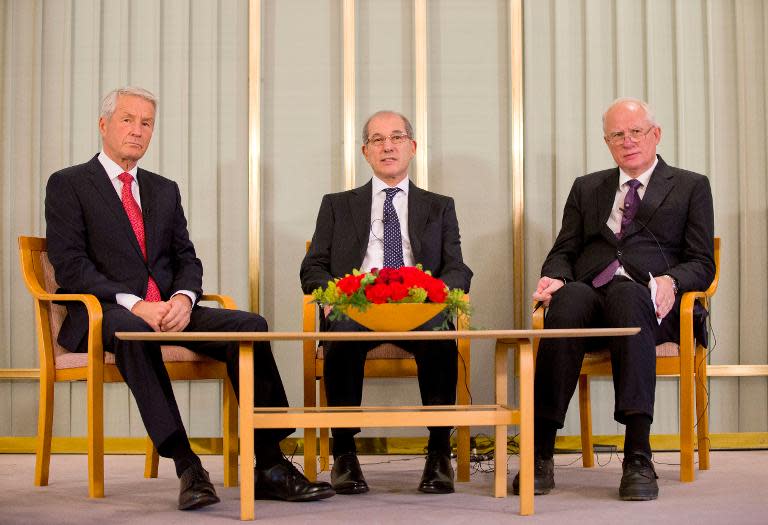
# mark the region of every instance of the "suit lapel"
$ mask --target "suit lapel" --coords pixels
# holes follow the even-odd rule
[[[608,227],[607,222],[612,210],[615,201],[618,184],[619,174],[618,168],[610,171],[598,188],[596,194],[596,201],[601,234],[612,244],[617,244],[617,239],[615,233]]]
[[[409,182],[408,209],[408,229],[411,248],[413,252],[414,260],[419,260],[421,255],[423,233],[429,216],[430,208],[428,193],[415,185],[413,182]]]
[[[350,190],[348,202],[350,209],[351,217],[359,243],[360,250],[358,268],[362,262],[368,246],[368,241],[370,233],[371,221],[372,187],[372,183],[370,180],[368,183],[358,188]]]
[[[143,259],[143,255],[137,239],[121,201],[114,188],[106,172],[96,156],[87,164],[88,175],[91,182],[102,199],[108,211],[114,218],[120,229],[134,248],[139,256]]]
[[[625,238],[634,234],[642,230],[648,223],[667,195],[674,187],[674,177],[663,160],[659,155],[659,161],[650,179],[639,208],[638,212],[633,221],[628,227],[624,235]]]

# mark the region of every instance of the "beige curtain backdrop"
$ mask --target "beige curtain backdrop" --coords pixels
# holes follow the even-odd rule
[[[89,159],[99,148],[98,101],[111,87],[140,84],[161,97],[154,141],[142,165],[179,182],[193,238],[205,268],[204,288],[233,295],[240,306],[248,305],[248,26],[248,1],[212,0],[0,0],[0,152],[0,277],[0,368],[38,366],[31,303],[19,277],[15,237],[24,234],[44,235],[43,203],[46,179],[54,170]],[[600,113],[617,96],[638,96],[652,101],[663,129],[661,153],[669,163],[708,174],[714,191],[717,234],[723,238],[723,272],[712,318],[716,337],[711,363],[768,363],[767,311],[766,96],[768,5],[761,0],[524,0],[525,268],[526,298],[538,279],[538,269],[557,232],[565,198],[574,177],[613,165],[601,135]],[[466,260],[475,272],[472,291],[477,327],[513,328],[509,57],[508,0],[432,0],[427,5],[429,189],[455,197]],[[261,311],[276,331],[300,328],[298,269],[323,193],[343,190],[342,0],[262,0]],[[382,108],[414,112],[413,6],[411,1],[356,1],[356,117],[358,130],[369,113]],[[768,386],[765,379],[720,378],[710,380],[712,432],[768,431]],[[0,381],[0,436],[25,436],[35,434],[37,383]],[[218,385],[177,383],[174,388],[191,435],[217,435]],[[105,402],[105,422],[109,436],[143,436],[143,425],[124,385],[109,385]],[[85,435],[85,394],[81,385],[58,385],[54,433],[60,436]],[[292,405],[302,402],[300,346],[286,342],[273,347]],[[364,401],[415,403],[419,398],[414,380],[368,381]],[[673,433],[677,427],[677,385],[665,379],[659,383],[654,433]],[[489,402],[492,361],[488,345],[474,344],[472,368],[474,402]],[[613,393],[610,381],[601,381],[593,389],[595,433],[621,432],[611,418]],[[371,177],[367,163],[358,155],[356,169],[358,184]],[[564,433],[578,433],[573,410]],[[392,430],[385,435],[412,435],[414,430]]]

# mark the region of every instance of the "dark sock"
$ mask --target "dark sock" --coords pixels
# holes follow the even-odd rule
[[[280,448],[279,442],[271,440],[265,442],[263,441],[255,440],[255,453],[256,463],[255,468],[259,470],[266,470],[279,463],[284,457]]]
[[[427,446],[428,453],[434,453],[451,455],[450,436],[451,427],[442,427],[438,428],[431,428]]]
[[[543,459],[551,459],[554,453],[556,434],[558,427],[557,423],[551,420],[540,418],[534,418],[534,445],[536,457]]]
[[[650,416],[643,414],[633,414],[625,417],[626,429],[624,447],[624,455],[637,454],[643,455],[650,460],[652,455],[649,438],[652,419]]]
[[[356,447],[354,439],[354,434],[350,434],[345,432],[339,432],[338,434],[334,433],[332,440],[332,454],[335,459],[342,455],[350,453],[356,454]]]
[[[192,450],[188,440],[185,436],[174,436],[171,443],[167,444],[170,455],[174,462],[177,475],[179,478],[189,468],[193,466],[198,466],[202,467],[200,459]]]

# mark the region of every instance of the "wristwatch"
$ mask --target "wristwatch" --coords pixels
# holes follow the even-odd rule
[[[659,277],[661,277],[667,279],[671,281],[673,287],[673,291],[674,295],[677,295],[679,290],[678,283],[677,279],[674,277],[668,274],[664,274]]]

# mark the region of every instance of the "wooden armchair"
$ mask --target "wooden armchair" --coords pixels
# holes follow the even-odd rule
[[[694,306],[697,302],[709,312],[710,300],[717,290],[720,272],[720,238],[714,238],[714,249],[716,269],[715,278],[706,291],[692,291],[684,293],[681,300],[680,321],[680,344],[664,343],[656,347],[656,372],[658,376],[676,376],[680,378],[679,410],[680,446],[680,481],[689,482],[695,480],[694,463],[694,428],[697,432],[699,470],[710,469],[709,451],[708,406],[706,349],[700,341],[695,340],[694,321]],[[606,350],[587,353],[583,362],[578,387],[583,467],[594,467],[594,462],[589,378],[593,376],[611,376],[611,366],[610,353]],[[532,328],[539,329],[544,327],[544,308],[533,313]],[[534,340],[534,355],[538,347],[539,340]]]
[[[53,269],[48,259],[45,238],[23,237],[19,238],[19,250],[24,281],[34,300],[40,362],[40,392],[38,422],[38,437],[34,483],[37,487],[48,484],[53,419],[54,383],[62,381],[87,381],[87,420],[89,496],[95,498],[104,497],[104,474],[103,383],[124,381],[115,365],[114,354],[102,350],[102,310],[97,298],[88,294],[58,294]],[[222,417],[223,421],[224,486],[237,486],[237,401],[227,374],[225,364],[194,353],[180,346],[162,346],[162,353],[170,378],[174,380],[220,379],[224,381]],[[71,353],[57,344],[58,333],[66,313],[66,308],[53,302],[80,301],[86,306],[89,318],[88,353]],[[148,437],[144,477],[157,477],[158,453]],[[216,301],[224,308],[236,308],[233,300],[227,296],[205,295],[200,300]]]
[[[417,377],[417,369],[415,360],[411,354],[395,345],[387,343],[380,345],[368,352],[365,367],[365,377]],[[303,349],[304,405],[308,407],[327,406],[323,371],[324,367],[324,349],[313,341],[304,341]],[[470,342],[466,339],[458,339],[458,360],[457,405],[470,405]],[[457,481],[469,481],[470,427],[457,427]],[[304,428],[304,471],[309,479],[314,480],[317,474],[317,428]],[[318,316],[317,307],[310,295],[305,295],[303,301],[303,332],[316,332]],[[320,469],[326,471],[329,467],[329,428],[320,428]],[[469,320],[464,316],[459,316],[457,330],[469,330]],[[319,405],[317,398],[319,381]],[[470,296],[464,296],[468,301]]]

